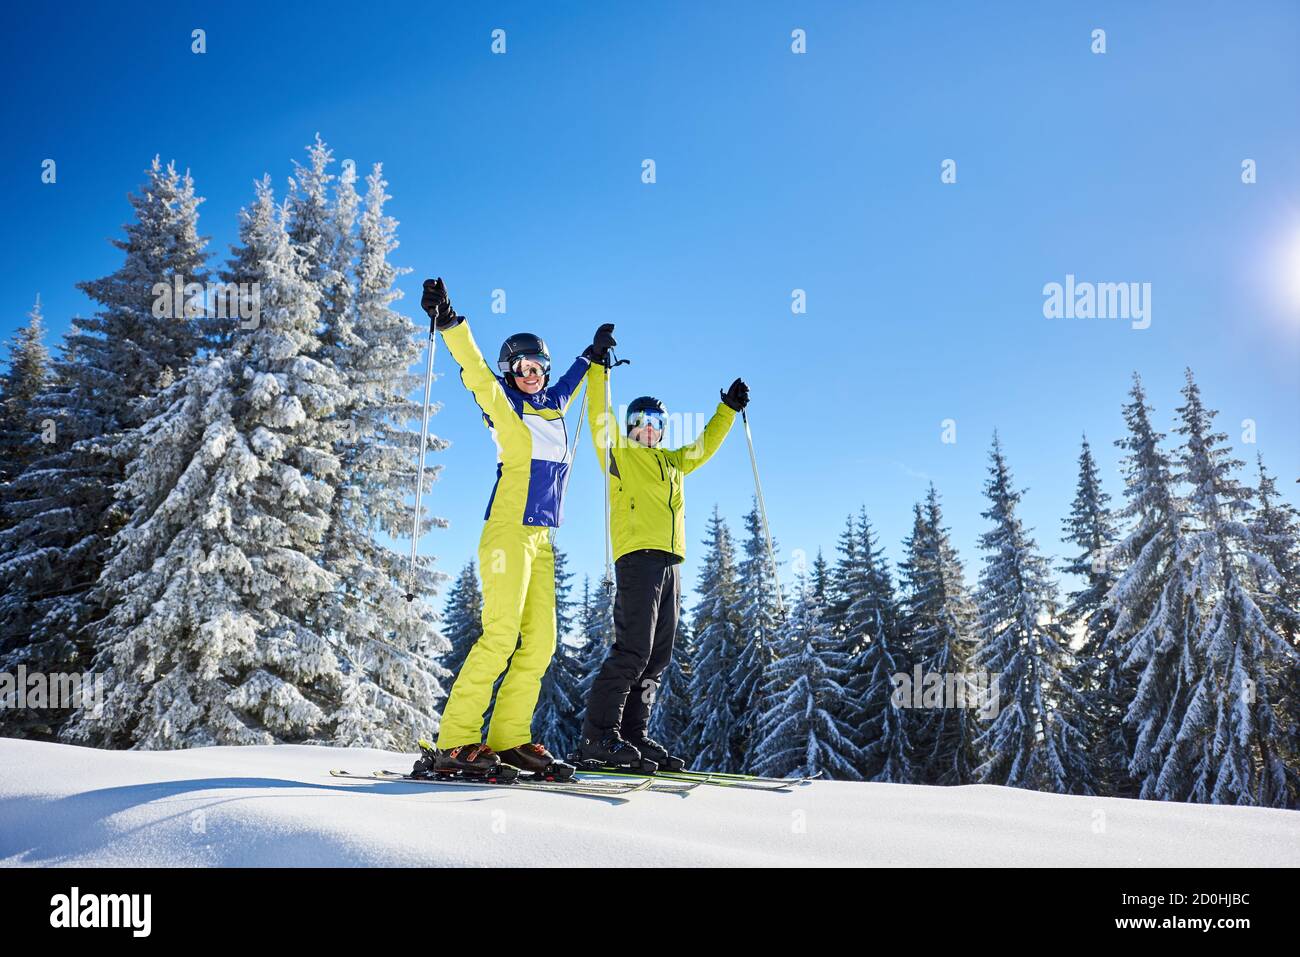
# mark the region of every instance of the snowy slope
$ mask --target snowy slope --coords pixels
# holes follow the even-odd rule
[[[1300,864],[1300,812],[1068,797],[988,786],[958,788],[818,782],[789,793],[759,793],[702,786],[687,796],[642,792],[621,806],[588,797],[331,779],[327,769],[408,768],[412,758],[378,751],[292,746],[206,749],[166,752],[111,752],[0,738],[0,863],[8,865],[486,865],[501,864],[668,865],[1064,865],[1278,866]]]

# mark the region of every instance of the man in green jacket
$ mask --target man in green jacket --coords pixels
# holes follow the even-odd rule
[[[725,392],[701,436],[689,445],[672,450],[660,447],[667,421],[667,410],[659,400],[645,395],[630,403],[627,413],[627,435],[616,434],[612,412],[605,408],[608,350],[593,355],[587,374],[588,413],[598,458],[604,467],[607,447],[612,539],[617,587],[614,609],[615,641],[591,687],[578,757],[583,762],[651,770],[646,761],[663,770],[680,770],[685,763],[646,734],[661,676],[670,661],[680,610],[680,565],[686,553],[683,477],[707,461],[721,445],[737,413],[748,403],[748,386],[738,377]],[[611,323],[601,329],[612,334],[603,340],[614,344]]]

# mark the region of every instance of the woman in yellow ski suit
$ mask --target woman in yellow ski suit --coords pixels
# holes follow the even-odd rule
[[[482,635],[472,647],[454,683],[443,712],[437,746],[439,764],[449,770],[476,770],[496,764],[497,754],[508,763],[535,771],[554,759],[532,739],[531,723],[543,675],[551,660],[557,642],[552,531],[562,522],[562,499],[571,458],[564,414],[588,367],[589,359],[580,356],[549,389],[549,357],[544,342],[528,333],[510,337],[503,346],[498,365],[505,375],[497,376],[484,359],[464,318],[454,314],[441,281],[429,281],[422,304],[442,333],[445,344],[461,368],[461,379],[477,401],[498,450],[496,478],[488,503],[478,551],[483,596]],[[482,720],[491,700],[493,686],[504,670],[505,677],[498,691],[484,749],[481,743]]]

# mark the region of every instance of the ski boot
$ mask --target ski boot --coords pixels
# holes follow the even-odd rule
[[[658,768],[654,761],[643,758],[640,752],[616,733],[611,733],[598,739],[584,736],[577,754],[572,759],[579,769],[609,769],[628,770],[640,773],[653,774]]]
[[[657,770],[668,772],[675,772],[683,770],[685,766],[685,759],[678,756],[671,755],[665,747],[655,740],[644,735],[640,735],[627,738],[630,744],[637,749],[643,758],[653,762],[657,765]]]
[[[541,743],[531,742],[498,752],[499,758],[505,765],[512,766],[540,780],[557,781],[565,781],[573,776],[575,769],[574,765],[557,760]]]
[[[502,764],[497,754],[483,744],[477,743],[458,746],[442,751],[428,741],[420,740],[421,755],[412,771],[412,777],[461,777],[495,781],[508,781],[518,777],[518,769]]]

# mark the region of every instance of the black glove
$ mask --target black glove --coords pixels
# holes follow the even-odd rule
[[[592,344],[581,354],[593,363],[609,366],[609,351],[617,344],[613,335],[614,323],[601,324],[594,335]]]
[[[431,319],[432,326],[440,330],[449,329],[461,321],[461,317],[457,315],[451,305],[445,285],[441,278],[424,280],[421,307]]]
[[[749,400],[749,388],[742,379],[737,378],[725,392],[720,391],[722,402],[733,410],[738,412],[743,411]]]

